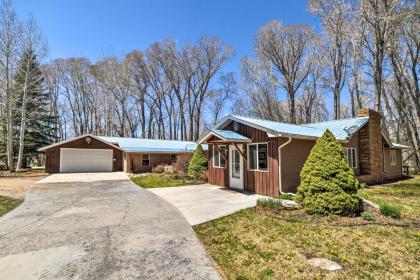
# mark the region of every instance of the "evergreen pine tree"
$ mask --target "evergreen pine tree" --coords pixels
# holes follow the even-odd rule
[[[303,205],[307,213],[312,214],[324,215],[333,214],[346,214],[354,212],[358,206],[358,199],[356,194],[359,187],[359,183],[355,177],[354,171],[350,168],[342,146],[330,131],[326,130],[322,137],[318,139],[301,171],[301,183],[297,190],[297,198]]]
[[[203,171],[207,170],[207,166],[208,162],[206,155],[204,152],[201,144],[198,144],[194,152],[188,168],[188,176],[194,178],[200,177]]]
[[[22,124],[24,129],[23,146],[23,155],[22,168],[26,167],[30,160],[38,155],[37,149],[53,142],[53,124],[56,120],[50,113],[50,94],[43,90],[43,75],[35,53],[30,45],[25,51],[21,59],[17,73],[15,77],[15,84],[13,90],[17,97],[14,112],[14,121],[16,129],[15,145],[16,149],[15,154],[17,158],[19,151],[18,149],[19,145],[20,131]]]

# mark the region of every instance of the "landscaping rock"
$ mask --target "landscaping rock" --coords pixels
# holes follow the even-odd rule
[[[317,267],[324,270],[331,271],[341,270],[342,268],[342,266],[335,262],[327,259],[321,258],[311,258],[313,259],[309,259],[308,261],[312,266]]]
[[[379,210],[379,205],[376,204],[366,199],[362,198],[360,198],[362,210],[363,211]]]
[[[167,173],[174,173],[175,171],[173,166],[169,165],[168,165],[164,167],[164,172]]]
[[[290,200],[279,200],[281,201],[281,205],[285,208],[290,209],[296,209],[300,208],[300,206],[297,202]]]

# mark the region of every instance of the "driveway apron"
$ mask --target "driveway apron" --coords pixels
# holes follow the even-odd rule
[[[99,173],[85,174],[55,174],[37,182],[27,195],[24,203],[16,209],[0,218],[0,274],[2,279],[221,279],[210,259],[188,223],[179,211],[173,206],[152,193],[134,185],[124,173]]]

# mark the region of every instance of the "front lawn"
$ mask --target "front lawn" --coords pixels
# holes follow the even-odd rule
[[[170,187],[174,187],[186,185],[193,185],[206,183],[203,179],[193,179],[186,176],[182,176],[170,174],[151,173],[153,174],[147,174],[139,176],[134,176],[130,179],[136,184],[144,188],[151,188]]]
[[[353,218],[335,216],[319,218],[307,215],[301,210],[271,210],[259,207],[241,211],[229,216],[193,227],[206,248],[221,270],[225,279],[409,279],[417,279],[420,275],[420,226],[409,220],[396,220],[377,216],[375,221],[366,221],[359,217]],[[343,266],[342,270],[334,272],[326,272],[311,266],[306,259],[315,257],[326,258],[337,262]]]
[[[410,215],[420,217],[420,176],[410,180],[404,181],[398,184],[393,184],[381,186],[377,186],[369,188],[364,189],[359,192],[360,196],[372,201],[373,202],[378,204],[384,202],[395,205],[401,208],[403,215]]]
[[[22,199],[18,199],[10,198],[11,197],[0,196],[0,217],[20,205],[23,201]]]

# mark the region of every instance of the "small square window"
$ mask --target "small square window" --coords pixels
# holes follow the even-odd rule
[[[172,162],[176,162],[177,160],[177,155],[176,154],[172,154],[171,156],[171,160]]]

